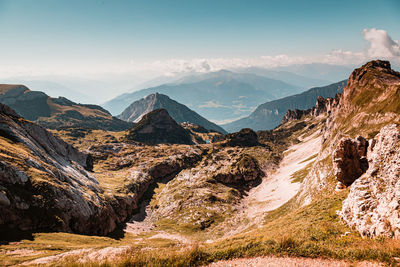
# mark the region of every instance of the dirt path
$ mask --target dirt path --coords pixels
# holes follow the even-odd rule
[[[348,267],[352,266],[365,267],[379,267],[384,266],[383,264],[374,262],[362,262],[352,263],[344,261],[321,259],[302,258],[268,257],[256,257],[258,258],[241,259],[237,259],[225,261],[221,261],[210,264],[208,267],[240,267],[244,266],[259,267],[318,267],[322,266],[327,267]]]
[[[270,175],[264,178],[263,182],[258,186],[250,190],[248,195],[244,200],[246,213],[250,220],[253,221],[262,218],[262,214],[268,211],[278,208],[292,198],[298,191],[300,187],[300,183],[293,183],[291,178],[292,174],[306,167],[313,159],[309,159],[313,155],[317,154],[320,148],[321,140],[317,132],[306,138],[300,143],[290,147],[287,151],[283,152],[286,154],[276,171]]]

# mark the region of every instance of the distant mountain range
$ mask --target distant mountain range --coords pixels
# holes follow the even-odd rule
[[[333,97],[338,93],[342,93],[343,89],[346,85],[346,80],[326,86],[312,88],[305,92],[276,100],[267,102],[257,107],[257,109],[248,116],[228,124],[220,125],[229,132],[236,132],[243,128],[250,128],[254,130],[265,130],[274,128],[280,124],[283,117],[288,109],[307,109],[313,107],[315,104],[318,96],[327,97]]]
[[[130,128],[134,124],[123,121],[112,116],[108,111],[101,107],[96,105],[78,104],[63,97],[53,98],[42,92],[38,91],[32,91],[27,87],[23,85],[0,84],[0,103],[7,105],[16,111],[21,116],[29,120],[34,121],[47,128],[55,129],[75,127],[84,128],[109,130],[118,131]]]
[[[269,78],[283,81],[287,83],[296,85],[305,88],[309,88],[331,83],[331,81],[323,79],[311,78],[304,76],[291,72],[280,70],[274,70],[256,67],[251,67],[247,68],[238,68],[233,70],[241,73],[248,73],[257,75]],[[340,80],[348,76],[343,76]]]
[[[106,102],[103,106],[113,114],[119,114],[128,106],[133,102],[138,100],[148,95],[156,92],[167,95],[178,102],[183,103],[198,113],[212,121],[218,122],[230,120],[248,115],[257,106],[263,102],[276,99],[301,92],[303,88],[299,86],[292,85],[281,81],[247,73],[239,73],[223,70],[223,71],[191,75],[178,80],[173,83],[162,85],[124,94]]]
[[[269,70],[278,71],[283,71],[292,73],[306,77],[314,79],[318,79],[333,82],[342,80],[347,79],[352,72],[355,66],[349,66],[335,65],[320,63],[312,63],[310,64],[297,64],[291,65],[272,68]]]
[[[209,130],[214,130],[223,133],[227,133],[224,129],[217,125],[209,121],[184,105],[177,102],[173,100],[166,95],[156,93],[146,96],[146,97],[134,102],[130,105],[117,117],[122,120],[136,123],[140,121],[144,115],[154,110],[162,108],[167,110],[170,116],[178,123],[188,122],[194,124],[199,125]]]

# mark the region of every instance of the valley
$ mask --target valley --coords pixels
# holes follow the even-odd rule
[[[0,103],[0,217],[1,227],[0,262],[6,266],[22,265],[77,266],[192,266],[261,265],[265,262],[292,266],[296,264],[343,266],[354,264],[373,266],[397,264],[400,249],[397,211],[399,172],[400,119],[399,102],[400,74],[392,69],[388,61],[370,61],[352,72],[345,87],[342,81],[334,90],[344,87],[334,98],[314,97],[315,106],[306,110],[288,110],[277,128],[254,131],[248,128],[228,134],[207,127],[209,122],[201,118],[202,126],[191,120],[200,118],[183,105],[165,98],[170,104],[159,107],[151,105],[157,94],[132,105],[130,111],[138,120],[129,128],[121,130],[84,127],[47,127],[25,119],[8,106]],[[175,119],[182,111],[189,112],[188,121]],[[170,112],[171,104],[176,113]]]
[[[306,0],[253,1],[239,0],[100,0],[0,0],[0,267],[337,267],[400,267],[400,0]]]

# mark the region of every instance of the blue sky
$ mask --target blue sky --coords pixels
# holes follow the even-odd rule
[[[370,44],[361,34],[362,30],[375,28],[383,30],[394,40],[400,40],[400,0],[360,1],[305,1],[207,0],[169,0],[154,1],[88,0],[84,1],[64,0],[0,0],[0,70],[6,69],[12,72],[50,72],[56,69],[64,72],[85,71],[113,72],[157,68],[167,68],[178,59],[180,63],[197,59],[225,59],[227,63],[232,59],[256,59],[259,63],[259,57],[282,55],[292,58],[314,58],[309,60],[319,61],[317,55],[326,55],[335,50],[346,51],[357,54],[367,50]],[[351,63],[351,59],[346,59],[343,63]]]

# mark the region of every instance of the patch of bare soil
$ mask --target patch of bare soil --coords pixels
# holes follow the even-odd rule
[[[258,257],[256,258],[247,258],[237,259],[225,261],[221,261],[210,264],[208,267],[240,267],[244,266],[259,267],[318,267],[322,266],[327,267],[348,267],[352,266],[365,267],[378,267],[385,266],[381,263],[373,262],[362,261],[364,262],[350,262],[334,260],[322,259],[300,258],[278,257]]]

